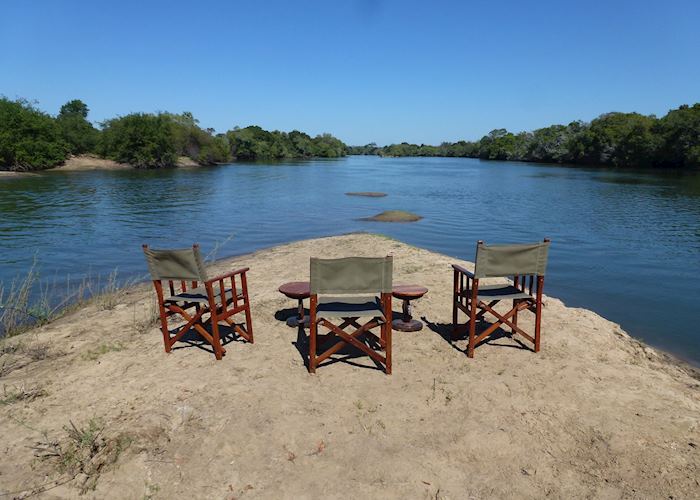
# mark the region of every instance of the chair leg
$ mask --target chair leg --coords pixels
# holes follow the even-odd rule
[[[383,326],[386,330],[385,337],[385,357],[386,361],[385,366],[385,371],[388,376],[392,373],[392,303],[391,294],[388,294],[386,301],[385,318],[386,320]]]
[[[518,306],[519,302],[518,300],[513,300],[513,304],[512,305],[513,309],[516,309],[516,311],[512,317],[512,321],[513,325],[517,326],[518,320],[518,311],[517,311],[516,307]],[[515,328],[511,328],[511,332],[514,336],[516,332]]]
[[[244,312],[245,314],[246,330],[250,337],[250,343],[252,344],[254,343],[253,330],[252,321],[252,317],[250,309],[250,304],[249,304],[247,295],[246,293],[245,304],[246,304]]]
[[[318,326],[316,320],[316,307],[317,297],[313,294],[310,299],[310,303],[309,312],[310,316],[309,333],[309,352],[308,369],[309,373],[315,373],[316,369],[316,356],[317,330]]]
[[[476,309],[473,304],[470,309],[469,330],[469,335],[467,356],[470,358],[474,357],[475,338],[476,334],[475,330],[476,316]]]
[[[162,281],[156,280],[153,281],[156,293],[158,304],[161,327],[164,343],[164,348],[166,353],[171,353],[172,348],[168,326],[167,315],[164,304],[163,295]]]
[[[457,338],[458,332],[458,310],[457,303],[458,299],[459,281],[459,276],[457,271],[455,269],[454,273],[453,284],[453,300],[452,307],[453,305],[452,316],[452,339]]]
[[[392,373],[392,327],[391,323],[387,323],[387,331],[385,353],[386,362],[385,365],[385,371],[388,376]]]
[[[535,342],[534,351],[537,353],[540,349],[541,322],[542,308],[542,302],[543,284],[544,280],[543,276],[538,276],[537,281],[536,309],[535,316]]]
[[[220,339],[218,320],[214,311],[212,311],[211,314],[212,336],[214,353],[217,360],[221,360],[223,357],[223,352]]]
[[[172,349],[172,346],[170,342],[170,336],[168,327],[167,322],[167,316],[162,308],[161,309],[160,315],[161,329],[162,333],[164,342],[164,348],[166,353],[170,353]]]

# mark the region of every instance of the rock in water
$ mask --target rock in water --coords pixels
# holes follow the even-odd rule
[[[414,222],[422,219],[423,217],[409,212],[397,210],[388,210],[371,217],[362,218],[361,220],[369,221],[388,222]]]
[[[379,192],[347,192],[346,195],[351,196],[355,196],[370,197],[374,198],[383,197],[387,196],[387,193]]]

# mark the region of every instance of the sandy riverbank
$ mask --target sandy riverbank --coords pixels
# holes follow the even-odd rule
[[[291,243],[215,264],[216,270],[248,265],[256,344],[230,343],[223,362],[198,347],[183,347],[166,356],[157,326],[147,322],[154,296],[148,285],[124,291],[114,302],[99,301],[31,333],[0,342],[0,383],[8,395],[23,390],[29,396],[0,404],[0,494],[68,481],[53,458],[35,459],[37,441],[67,447],[66,427],[71,421],[80,427],[93,418],[101,430],[102,450],[84,475],[48,490],[47,497],[77,497],[80,483],[95,488],[87,498],[329,498],[366,497],[399,498],[691,498],[700,496],[700,380],[689,370],[629,337],[620,327],[587,310],[568,308],[556,298],[546,297],[542,351],[536,355],[506,337],[478,347],[474,359],[466,358],[464,340],[451,344],[445,340],[451,321],[451,263],[460,261],[378,236],[352,235]],[[415,304],[414,316],[425,318],[424,330],[414,333],[394,332],[394,375],[385,376],[366,357],[330,364],[311,377],[304,367],[297,331],[284,323],[296,304],[276,291],[280,283],[308,278],[308,256],[383,255],[389,253],[395,257],[395,281],[425,285],[430,292]],[[115,442],[123,449],[116,458]]]
[[[48,171],[79,171],[102,170],[125,170],[134,169],[131,165],[87,154],[87,155],[70,156],[63,164],[47,170]],[[187,168],[188,167],[200,167],[202,165],[188,157],[182,156],[176,160],[175,167]],[[30,175],[36,175],[36,171],[28,172],[0,171],[0,177],[14,177]]]
[[[98,170],[124,170],[133,168],[130,165],[122,163],[92,155],[79,155],[69,157],[63,164],[55,168],[56,170],[69,171]]]
[[[36,175],[30,172],[24,172],[6,171],[0,170],[0,178],[13,178],[25,176]]]

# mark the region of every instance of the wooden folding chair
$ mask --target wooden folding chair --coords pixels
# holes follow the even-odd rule
[[[207,277],[198,245],[196,243],[191,249],[163,250],[154,250],[143,244],[144,251],[157,296],[163,337],[166,352],[171,352],[172,346],[193,328],[211,345],[217,360],[221,360],[225,352],[220,339],[219,322],[224,321],[241,337],[253,344],[253,334],[246,273],[250,268],[243,268],[209,279]],[[177,314],[184,319],[185,324],[170,331],[167,318]],[[234,323],[232,316],[244,312],[245,318],[244,326]],[[163,282],[167,282],[169,296],[164,296]],[[237,276],[240,281],[240,287],[237,281]]]
[[[469,340],[467,354],[470,358],[474,356],[474,348],[503,325],[509,326],[512,335],[519,334],[534,344],[534,352],[540,352],[540,342],[542,306],[542,296],[550,239],[544,239],[543,243],[507,245],[487,245],[481,240],[477,245],[475,269],[474,274],[456,264],[452,265],[454,271],[453,294],[453,339],[458,337],[458,311],[462,311],[469,317],[468,324]],[[534,337],[524,331],[518,324],[518,312],[528,310],[534,313]],[[476,336],[476,320],[483,320],[485,313],[495,316],[497,321]],[[479,279],[489,277],[512,278],[512,283],[492,285],[479,285]],[[512,308],[507,312],[502,314],[494,310],[494,305],[503,300],[512,300]]]
[[[310,258],[310,326],[308,371],[314,374],[317,366],[347,345],[355,347],[383,366],[387,374],[391,374],[392,284],[393,258],[390,256],[382,258],[351,257],[338,259],[324,259]],[[330,330],[322,347],[322,353],[317,353],[318,329],[320,325]],[[380,326],[380,337],[369,331]],[[368,318],[368,322],[361,324],[357,321],[361,318]],[[355,330],[349,333],[344,330],[350,326]],[[326,347],[333,339],[338,339],[333,345]],[[339,324],[332,322],[341,320]]]

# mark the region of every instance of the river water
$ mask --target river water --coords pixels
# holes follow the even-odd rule
[[[455,158],[388,158],[354,156],[336,160],[291,161],[274,163],[238,163],[205,168],[152,171],[51,171],[23,177],[0,178],[0,281],[7,283],[26,272],[36,257],[43,279],[55,282],[107,275],[116,268],[122,278],[145,275],[146,269],[140,246],[144,241],[155,247],[184,247],[197,240],[208,254],[218,241],[217,259],[289,241],[357,231],[380,232],[412,244],[473,261],[476,239],[495,242],[537,241],[547,236],[553,239],[545,293],[561,298],[567,305],[589,308],[622,325],[630,334],[700,366],[700,329],[694,321],[700,311],[700,173],[690,173],[610,170]],[[425,217],[420,222],[407,224],[366,222],[357,219],[390,209],[409,210]],[[346,191],[383,191],[390,195],[381,199],[343,196]],[[446,269],[445,287],[452,281]]]

